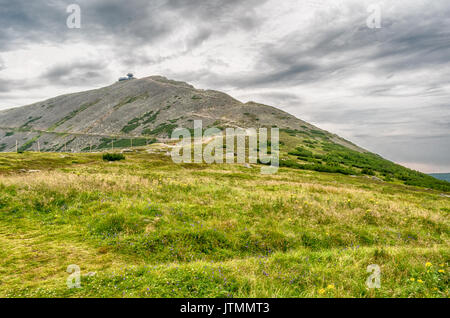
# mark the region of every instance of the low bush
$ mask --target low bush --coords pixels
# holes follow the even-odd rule
[[[116,161],[125,160],[125,156],[123,154],[115,153],[107,153],[103,155],[103,160],[106,161]]]

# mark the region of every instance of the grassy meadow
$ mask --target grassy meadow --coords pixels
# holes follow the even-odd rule
[[[169,156],[162,153],[137,152],[126,154],[125,161],[103,162],[101,154],[30,153],[0,154],[0,297],[334,297],[449,297],[449,226],[450,198],[439,191],[376,180],[366,177],[295,169],[284,167],[275,175],[261,175],[259,165],[250,168],[239,165],[174,164]],[[377,264],[381,269],[381,288],[371,290],[366,286],[367,266]],[[66,268],[73,263],[81,267],[81,288],[68,289]]]

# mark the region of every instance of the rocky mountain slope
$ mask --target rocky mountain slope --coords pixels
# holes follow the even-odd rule
[[[174,81],[158,76],[119,82],[104,88],[56,97],[30,105],[0,112],[0,151],[15,151],[16,139],[20,150],[37,150],[37,140],[42,151],[70,151],[79,152],[91,147],[95,149],[109,146],[109,139],[116,139],[116,147],[129,146],[129,143],[120,140],[142,137],[148,138],[167,138],[175,127],[193,128],[193,120],[201,119],[204,127],[270,127],[274,126],[284,129],[316,133],[319,136],[326,135],[335,142],[359,151],[364,151],[351,143],[337,136],[321,130],[291,115],[276,108],[251,102],[244,104],[226,94],[217,91],[196,89],[187,83]],[[144,143],[140,138],[135,143]]]

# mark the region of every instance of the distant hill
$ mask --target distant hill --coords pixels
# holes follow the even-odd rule
[[[166,140],[177,127],[192,129],[194,120],[203,120],[203,128],[214,127],[225,128],[276,127],[280,129],[281,146],[280,151],[281,160],[280,165],[293,168],[351,175],[364,175],[377,181],[384,180],[446,191],[450,191],[450,183],[437,180],[430,176],[406,168],[386,160],[334,134],[320,129],[277,108],[253,102],[243,103],[222,92],[210,90],[200,90],[186,83],[172,80],[159,76],[152,76],[144,78],[122,81],[103,88],[60,96],[26,106],[0,111],[0,152],[15,152],[17,142],[19,151],[30,151],[39,149],[46,152],[83,152],[135,146],[145,146],[149,143]]]
[[[450,182],[450,173],[433,173],[435,174],[431,174],[429,175],[437,179],[446,181]]]

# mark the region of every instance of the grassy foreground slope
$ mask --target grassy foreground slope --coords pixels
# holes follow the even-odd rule
[[[384,182],[363,177],[284,168],[274,175],[261,175],[259,165],[248,168],[239,165],[173,164],[170,157],[160,154],[132,153],[123,161],[111,163],[102,162],[100,154],[24,154],[0,154],[0,297],[309,297],[449,297],[449,223],[450,199],[437,191]],[[82,273],[81,289],[67,289],[67,267],[70,263],[80,265]],[[381,289],[366,288],[367,265],[378,264],[381,269]]]

